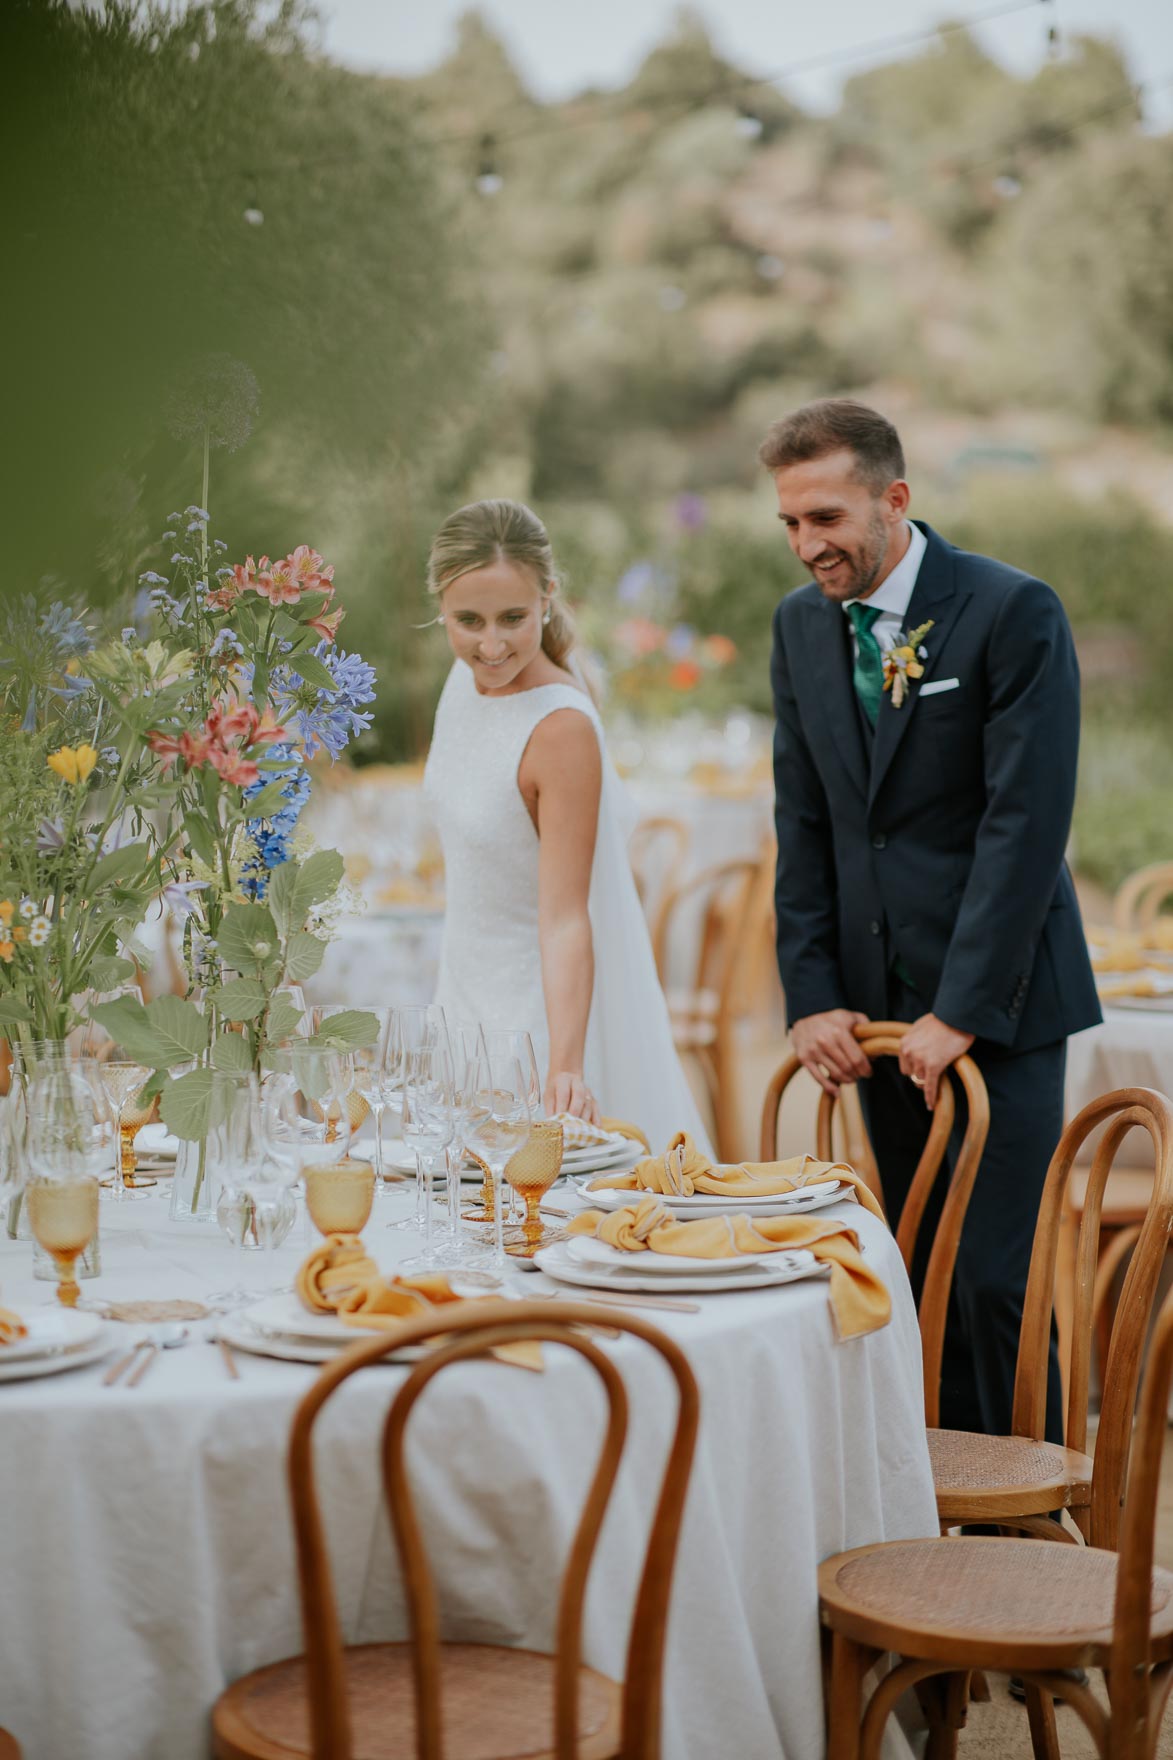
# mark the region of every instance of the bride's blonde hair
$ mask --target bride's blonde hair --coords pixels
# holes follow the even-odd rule
[[[541,645],[548,658],[567,671],[567,661],[578,640],[574,623],[557,592],[559,582],[548,535],[542,522],[525,504],[507,499],[488,499],[460,507],[445,520],[433,539],[428,560],[427,591],[437,597],[462,575],[504,560],[533,571],[543,595],[548,595]]]

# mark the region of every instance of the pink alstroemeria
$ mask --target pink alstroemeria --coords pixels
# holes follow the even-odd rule
[[[289,558],[258,572],[250,584],[255,592],[266,599],[274,607],[296,604],[302,596],[304,586],[294,578]]]
[[[225,579],[207,593],[204,603],[207,609],[225,611],[231,610],[240,596],[242,589],[235,580]]]
[[[256,783],[260,777],[260,770],[256,763],[243,757],[238,749],[211,747],[208,753],[208,761],[225,782],[243,787]]]
[[[341,608],[329,613],[322,611],[316,616],[306,620],[306,627],[313,629],[328,643],[333,643],[336,639],[338,629],[346,612]]]
[[[152,732],[147,734],[147,742],[155,754],[163,759],[164,768],[169,770],[177,758],[182,758],[187,768],[195,768],[207,761],[208,743],[205,738],[185,732],[177,738],[158,732]]]

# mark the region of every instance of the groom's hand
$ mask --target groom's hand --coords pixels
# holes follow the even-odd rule
[[[833,1099],[837,1098],[840,1087],[870,1076],[873,1070],[852,1032],[854,1026],[867,1020],[867,1015],[846,1009],[836,1009],[802,1018],[793,1024],[790,1037],[794,1052],[826,1093]]]
[[[931,1111],[935,1107],[940,1077],[944,1070],[972,1046],[974,1035],[952,1028],[930,1012],[915,1021],[900,1041],[899,1067],[922,1090],[927,1108]]]

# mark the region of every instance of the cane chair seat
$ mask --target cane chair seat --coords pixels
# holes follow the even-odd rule
[[[927,1433],[939,1516],[943,1524],[984,1519],[976,1513],[976,1498],[980,1496],[985,1519],[996,1523],[1002,1500],[1006,1514],[1029,1516],[1089,1503],[1091,1492],[1092,1458],[1076,1450],[1013,1435],[997,1436],[931,1428]]]
[[[1113,1636],[1118,1554],[1090,1547],[1060,1546],[1042,1540],[965,1537],[956,1539],[882,1543],[832,1557],[820,1567],[819,1590],[824,1622],[860,1643],[959,1666],[998,1668],[998,1645],[1006,1645],[1005,1666],[1032,1670],[1069,1669],[1107,1664]],[[1157,1567],[1152,1572],[1150,1608],[1153,1657],[1173,1655],[1173,1573]]]
[[[555,1760],[552,1744],[555,1657],[532,1652],[485,1645],[446,1644],[441,1651],[444,1760]],[[304,1657],[296,1657],[249,1674],[223,1695],[215,1709],[213,1721],[215,1760],[296,1760],[313,1755]],[[355,1760],[400,1760],[417,1752],[412,1645],[382,1644],[347,1648],[344,1656]],[[585,1667],[579,1669],[577,1760],[612,1760],[620,1754],[621,1685]]]

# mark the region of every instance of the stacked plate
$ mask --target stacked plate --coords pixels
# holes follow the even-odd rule
[[[0,1382],[54,1374],[96,1363],[113,1349],[115,1328],[98,1315],[84,1311],[70,1311],[58,1305],[24,1313],[21,1317],[27,1329],[25,1338],[0,1346]]]
[[[307,1311],[294,1291],[282,1291],[266,1297],[239,1312],[225,1317],[218,1325],[219,1336],[234,1349],[286,1360],[319,1364],[332,1360],[341,1350],[377,1336],[373,1329],[346,1325],[334,1314]],[[416,1361],[424,1352],[424,1346],[407,1346],[388,1357],[387,1361],[400,1363]],[[453,1286],[459,1294],[484,1295],[482,1288],[461,1289],[459,1272],[454,1274]]]
[[[538,1251],[535,1257],[538,1267],[555,1281],[583,1288],[605,1289],[610,1292],[711,1293],[762,1288],[829,1274],[830,1269],[805,1250],[782,1250],[756,1255],[749,1254],[713,1260],[682,1257],[653,1252],[625,1253],[591,1237],[574,1237]]]
[[[134,1147],[138,1165],[143,1173],[166,1176],[173,1173],[180,1146],[179,1140],[168,1132],[162,1123],[151,1123],[142,1127],[136,1135]]]
[[[623,1137],[601,1145],[591,1145],[564,1150],[561,1170],[564,1175],[575,1177],[607,1172],[614,1173],[625,1171],[644,1158],[646,1153],[641,1145]]]
[[[677,1219],[685,1220],[716,1215],[743,1214],[749,1216],[767,1216],[783,1214],[803,1214],[836,1202],[849,1193],[851,1188],[837,1180],[809,1184],[791,1192],[756,1198],[700,1193],[688,1196],[662,1195],[660,1200]],[[582,1178],[575,1182],[579,1197],[592,1208],[610,1211],[637,1204],[651,1194],[640,1191],[608,1189],[593,1190],[591,1179]]]

